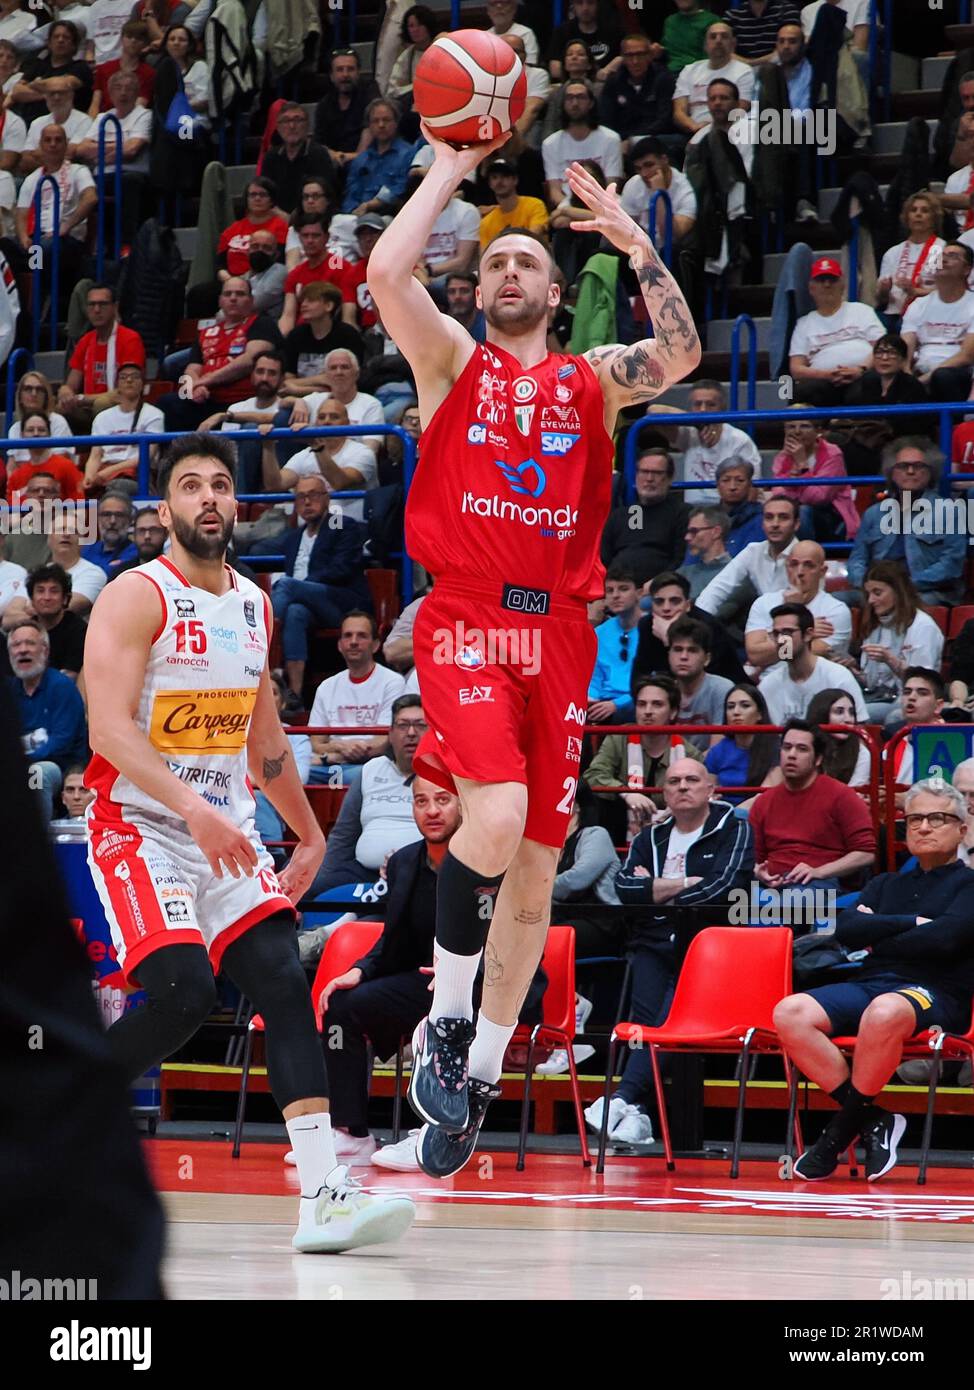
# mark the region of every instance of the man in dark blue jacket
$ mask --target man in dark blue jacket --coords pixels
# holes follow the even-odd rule
[[[919,863],[907,873],[878,875],[867,885],[857,906],[838,915],[835,937],[843,946],[868,953],[850,980],[786,997],[776,1008],[774,1022],[790,1057],[840,1108],[814,1145],[803,1153],[794,1166],[794,1175],[807,1181],[830,1177],[845,1149],[860,1135],[864,1144],[867,1179],[879,1179],[894,1166],[906,1119],[873,1104],[900,1062],[904,1040],[931,1027],[963,1035],[969,1028],[974,990],[974,872],[956,857],[966,834],[966,803],[961,793],[938,778],[915,783],[905,795],[906,844]],[[858,1039],[852,1068],[828,1037],[854,1034]]]
[[[37,619],[26,618],[8,631],[8,653],[13,673],[11,687],[19,712],[25,749],[30,760],[30,786],[41,794],[46,821],[51,819],[54,798],[60,791],[64,771],[70,764],[87,761],[88,742],[84,704],[73,680],[49,666],[49,639]]]
[[[276,621],[281,625],[288,687],[300,696],[308,653],[308,634],[315,626],[338,627],[344,615],[354,608],[372,609],[371,594],[364,572],[365,526],[330,508],[327,484],[321,476],[300,477],[293,490],[295,505],[301,528],[284,533],[281,544],[285,560],[286,576],[277,582],[272,591],[272,605]]]
[[[616,893],[623,904],[695,907],[707,903],[726,903],[732,890],[745,888],[751,879],[754,862],[753,842],[748,822],[737,817],[730,803],[711,800],[717,782],[701,762],[683,757],[670,764],[663,779],[663,795],[669,817],[642,830],[632,842],[627,859],[615,878]],[[640,914],[630,946],[632,992],[629,1020],[651,1026],[659,1024],[665,1016],[676,977],[676,957],[671,915]],[[647,1143],[652,1140],[651,1122],[642,1107],[653,1093],[652,1065],[648,1049],[631,1050],[620,1084],[610,1101],[608,1135],[615,1144]],[[601,1098],[585,1111],[587,1123],[596,1131],[601,1128],[603,1102]]]

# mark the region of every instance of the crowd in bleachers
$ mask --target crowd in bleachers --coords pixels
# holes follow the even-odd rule
[[[555,887],[557,919],[572,921],[592,955],[623,950],[620,904],[709,901],[737,882],[858,887],[877,853],[870,748],[841,728],[878,723],[887,736],[912,725],[969,720],[974,698],[974,640],[966,535],[910,533],[902,499],[935,499],[946,460],[934,444],[936,415],[884,416],[883,406],[965,401],[974,391],[974,71],[953,67],[941,157],[908,162],[889,190],[883,234],[863,215],[855,281],[837,212],[829,228],[817,210],[818,190],[836,167],[798,137],[772,147],[730,133],[747,110],[838,111],[838,157],[870,161],[869,0],[744,0],[719,17],[692,0],[641,9],[605,0],[572,0],[556,29],[546,4],[490,0],[474,22],[492,27],[527,64],[527,103],[508,146],[477,169],[438,220],[414,272],[441,309],[483,342],[487,324],[475,301],[479,250],[505,226],[528,226],[549,239],[564,297],[548,326],[551,351],[577,351],[646,334],[631,266],[596,235],[569,230],[591,214],[573,205],[564,170],[575,159],[620,191],[624,207],[666,253],[700,324],[727,295],[758,289],[771,234],[787,257],[773,311],[793,418],[756,429],[727,423],[726,354],[711,350],[685,396],[654,404],[640,432],[632,480],[619,470],[602,542],[606,597],[590,609],[600,648],[590,687],[579,805]],[[97,503],[97,536],[67,514],[46,535],[24,523],[0,541],[0,662],[14,682],[47,816],[83,813],[85,619],[106,582],[162,552],[167,538],[151,501],[161,431],[401,425],[423,453],[414,380],[368,294],[368,256],[432,163],[412,102],[416,63],[446,25],[443,10],[391,0],[373,52],[339,43],[322,22],[281,77],[261,47],[268,17],[249,23],[238,0],[0,6],[0,353],[33,344],[35,322],[57,322],[59,351],[18,367],[0,486],[27,518],[57,498]],[[400,547],[405,466],[400,437],[298,435],[239,441],[239,515],[231,562],[269,589],[275,614],[280,717],[292,725],[393,729],[389,736],[294,735],[307,785],[344,796],[316,890],[381,879],[387,857],[422,833],[406,788],[424,720],[412,658],[412,624],[431,579],[415,566],[416,599],[400,614],[388,586]],[[228,108],[219,37],[241,18],[260,73]],[[96,210],[104,202],[112,228],[114,160],[121,160],[121,240],[96,276]],[[612,1126],[639,1140],[646,1077],[626,1074]],[[691,869],[701,825],[733,867],[702,886]],[[647,1021],[664,1006],[670,961],[649,936],[660,969],[637,987]],[[784,726],[785,733],[654,733],[679,723]],[[894,739],[896,807],[913,779],[911,743]],[[187,258],[143,276],[173,224]],[[875,407],[875,419],[808,419],[801,407]],[[952,470],[970,470],[971,428],[957,416]],[[709,807],[684,845],[679,796]],[[269,805],[260,806],[260,832],[274,845],[288,835]],[[122,150],[107,124],[99,187],[99,132],[108,111],[122,124]],[[59,437],[120,437],[120,443],[57,445]],[[666,415],[686,410],[712,421],[668,426]],[[56,241],[60,275],[56,303],[50,273]],[[231,162],[240,140],[254,163]]]

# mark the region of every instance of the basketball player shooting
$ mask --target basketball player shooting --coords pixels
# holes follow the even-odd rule
[[[416,1142],[419,1165],[430,1176],[444,1177],[461,1169],[472,1153],[527,991],[544,949],[554,876],[577,786],[588,686],[597,648],[585,605],[604,593],[598,546],[610,503],[614,423],[621,408],[649,401],[693,370],[701,358],[698,337],[684,297],[647,238],[622,208],[613,186],[605,191],[576,163],[566,175],[574,195],[596,215],[572,230],[599,232],[632,260],[656,337],[627,346],[603,346],[576,357],[546,351],[548,314],[560,301],[548,244],[524,229],[507,228],[481,254],[478,300],[488,323],[485,345],[478,345],[458,322],[442,314],[413,274],[435,221],[468,174],[509,137],[457,151],[424,126],[435,160],[423,182],[378,241],[369,260],[369,287],[384,324],[415,373],[423,428],[421,459],[410,489],[406,513],[408,550],[437,580],[417,615],[413,647],[429,730],[416,754],[415,771],[460,794],[464,818],[438,874],[433,1004],[415,1036],[410,1102],[425,1123]],[[478,1023],[473,1025],[472,988],[483,953],[484,985]]]
[[[308,986],[297,952],[293,904],[300,900],[321,864],[325,842],[303,790],[267,675],[273,616],[264,592],[225,564],[236,514],[234,445],[216,436],[190,434],[171,446],[159,469],[160,517],[170,534],[172,552],[119,577],[102,593],[90,619],[85,664],[93,757],[85,779],[97,796],[88,813],[89,862],[126,980],[145,989],[148,1001],[120,1018],[108,1032],[114,1054],[130,1082],[183,1045],[208,1016],[216,1000],[214,977],[222,968],[264,1017],[270,1087],[284,1116],[296,1160],[302,1191],[294,1249],[307,1252],[333,1252],[397,1238],[411,1225],[415,1208],[405,1198],[374,1198],[360,1190],[337,1159],[328,1112],[326,1072]],[[253,781],[299,838],[291,860],[279,879],[254,827]]]

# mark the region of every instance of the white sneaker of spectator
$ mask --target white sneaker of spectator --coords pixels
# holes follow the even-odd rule
[[[610,1133],[611,1142],[615,1145],[638,1145],[653,1143],[653,1132],[649,1117],[636,1106],[628,1105],[624,1116]]]
[[[371,1157],[371,1163],[376,1166],[398,1172],[419,1172],[420,1168],[416,1155],[417,1140],[420,1130],[416,1128],[409,1131],[407,1137],[395,1144],[387,1144],[376,1150]]]
[[[567,1073],[569,1069],[567,1049],[556,1049],[547,1060],[535,1067],[537,1074],[546,1075],[557,1075]],[[576,1033],[583,1033],[593,1008],[593,1002],[576,993]],[[573,1046],[574,1059],[577,1065],[594,1055],[594,1048],[585,1044]]]
[[[609,1139],[613,1139],[615,1130],[626,1115],[630,1107],[619,1096],[615,1096],[610,1099],[608,1133]],[[600,1097],[584,1111],[584,1117],[588,1127],[597,1133],[601,1130],[604,1097]]]
[[[377,1148],[376,1140],[370,1135],[358,1138],[352,1136],[342,1129],[334,1129],[333,1134],[336,1156],[340,1162],[351,1167],[368,1165]],[[285,1152],[284,1163],[290,1166],[296,1166],[296,1159],[293,1149]]]

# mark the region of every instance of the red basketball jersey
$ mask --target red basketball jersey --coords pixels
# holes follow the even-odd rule
[[[566,596],[592,600],[604,594],[604,569],[599,558],[600,539],[610,504],[613,444],[604,427],[604,397],[594,371],[583,358],[553,353],[528,371],[512,355],[494,344],[480,344],[421,437],[419,462],[405,509],[408,553],[435,576],[450,573],[545,590]]]

